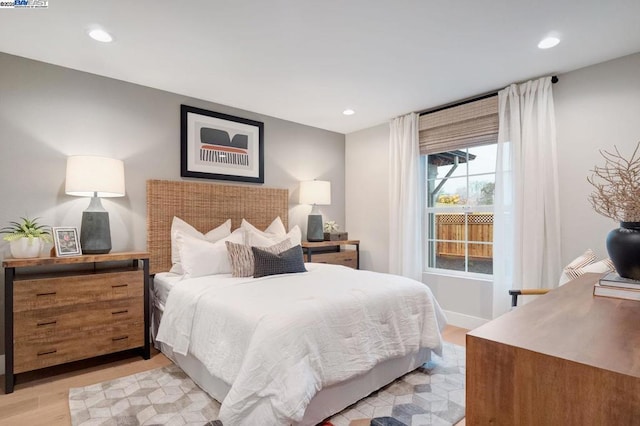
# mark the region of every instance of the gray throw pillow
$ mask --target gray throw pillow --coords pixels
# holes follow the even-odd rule
[[[251,277],[254,273],[254,257],[250,246],[229,242],[231,241],[225,241],[231,265],[233,277]],[[279,253],[290,248],[291,243],[288,237],[281,242],[261,249],[271,253]]]
[[[300,245],[297,245],[278,254],[268,252],[260,248],[252,247],[254,258],[254,278],[279,274],[307,272],[304,263],[303,251]]]

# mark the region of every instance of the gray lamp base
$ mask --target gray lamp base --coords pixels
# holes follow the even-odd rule
[[[324,240],[323,222],[322,215],[316,214],[311,214],[308,216],[307,235],[307,240],[311,242],[316,242]]]
[[[104,211],[84,211],[82,217],[80,241],[83,254],[105,254],[110,252],[112,247],[111,245],[110,228],[108,212]]]

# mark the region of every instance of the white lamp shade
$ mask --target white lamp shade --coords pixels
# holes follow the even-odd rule
[[[300,183],[300,190],[299,203],[302,204],[331,205],[331,185],[329,181],[322,181],[314,180],[312,181],[304,181]]]
[[[125,195],[124,161],[104,157],[92,156],[73,156],[67,158],[66,177],[65,193],[69,195],[92,197],[96,192],[98,197],[121,197]]]

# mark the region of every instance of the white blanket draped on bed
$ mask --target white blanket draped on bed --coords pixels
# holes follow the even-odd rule
[[[440,331],[444,324],[444,316],[428,288],[421,283],[402,277],[365,271],[358,271],[335,265],[307,264],[308,273],[272,276],[261,278],[231,278],[228,274],[184,280],[175,285],[168,297],[157,339],[171,347],[174,352],[184,355],[189,351],[204,364],[210,373],[232,385],[222,404],[219,417],[225,425],[285,425],[300,421],[311,398],[322,388],[366,372],[381,361],[409,354],[424,346],[440,353],[442,344]]]

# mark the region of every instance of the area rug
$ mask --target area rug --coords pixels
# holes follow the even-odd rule
[[[72,426],[186,425],[223,426],[217,419],[220,404],[203,391],[176,366],[172,365],[157,369],[81,388],[73,388],[68,392]],[[432,360],[344,410],[322,424],[326,426],[400,426],[453,425],[464,417],[465,348],[445,342],[442,357],[434,356]]]

